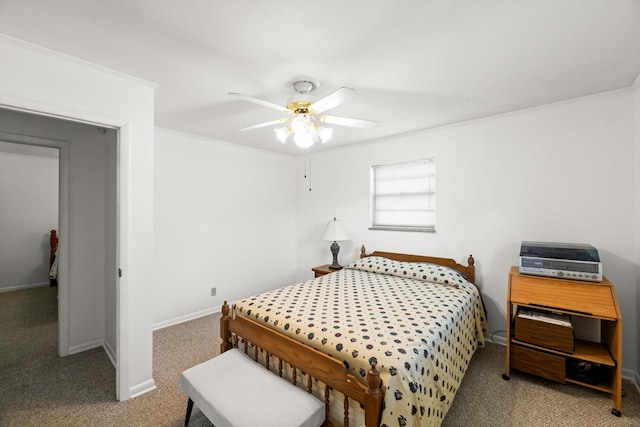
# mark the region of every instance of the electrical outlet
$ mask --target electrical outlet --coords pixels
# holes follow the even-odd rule
[[[216,287],[212,287],[214,288],[211,288],[211,296],[216,296]]]

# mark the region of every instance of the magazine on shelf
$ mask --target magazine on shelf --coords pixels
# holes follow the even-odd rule
[[[517,316],[524,318],[551,323],[567,327],[571,327],[571,323],[569,315],[544,312],[536,310],[532,310],[520,308],[518,311]]]

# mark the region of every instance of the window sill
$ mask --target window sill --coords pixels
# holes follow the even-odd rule
[[[391,226],[371,226],[368,230],[376,230],[397,231],[420,232],[436,233],[435,227],[413,227]]]

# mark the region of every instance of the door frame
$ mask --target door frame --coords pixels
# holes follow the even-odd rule
[[[59,153],[58,160],[58,192],[58,228],[57,233],[59,237],[58,252],[59,274],[57,279],[58,285],[58,354],[62,357],[69,355],[69,313],[70,291],[68,278],[69,266],[69,248],[70,236],[69,213],[69,191],[70,187],[69,174],[70,159],[69,154],[69,141],[4,132],[0,132],[0,140],[17,144],[40,146],[58,149]]]
[[[12,97],[9,103],[0,103],[0,108],[98,126],[114,128],[117,132],[116,177],[117,181],[116,196],[116,268],[128,271],[130,215],[129,193],[130,179],[129,169],[130,163],[131,124],[126,120],[68,108],[58,105],[42,104]],[[67,274],[69,270],[68,262],[69,258],[69,171],[70,163],[69,142],[43,139],[0,132],[0,137],[6,137],[5,141],[37,145],[60,144],[60,211],[59,215],[60,235],[60,265],[59,292],[62,296],[59,300],[59,330],[58,351],[61,357],[69,354],[69,290]],[[130,357],[129,334],[129,318],[128,311],[130,297],[128,291],[128,274],[116,278],[116,379],[116,400],[123,401],[132,397],[129,381],[129,362]],[[34,139],[40,140],[34,144]]]

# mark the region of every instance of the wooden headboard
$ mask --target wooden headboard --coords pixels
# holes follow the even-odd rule
[[[458,263],[454,260],[449,258],[445,258],[425,256],[376,251],[370,254],[367,254],[364,244],[361,248],[360,258],[371,256],[378,256],[398,261],[411,262],[426,262],[440,265],[448,267],[458,271],[466,277],[470,282],[475,283],[475,261],[472,255],[469,255],[468,260],[468,265],[466,266]]]

